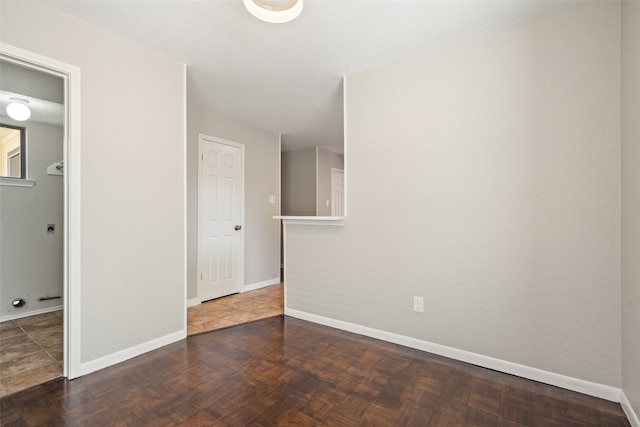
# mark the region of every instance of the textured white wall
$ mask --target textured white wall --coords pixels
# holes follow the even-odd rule
[[[622,384],[624,393],[632,405],[637,417],[640,417],[640,119],[640,1],[623,1],[622,6],[622,177]]]
[[[280,148],[279,135],[251,126],[239,121],[224,117],[212,111],[190,105],[188,109],[188,163],[187,167],[188,195],[188,299],[197,298],[198,273],[197,268],[197,233],[198,207],[197,203],[198,167],[198,133],[228,140],[245,145],[245,223],[243,227],[245,231],[245,266],[244,270],[245,286],[280,278],[280,222],[271,218],[280,213]],[[276,204],[268,204],[270,194],[276,196]]]
[[[620,261],[620,54],[620,4],[611,2],[582,2],[518,23],[456,42],[416,57],[347,77],[348,216],[343,227],[288,226],[286,246],[287,303],[289,308],[420,339],[613,387],[621,386]],[[412,313],[413,295],[424,296],[425,313]]]
[[[79,21],[37,2],[1,2],[0,7],[0,37],[3,42],[79,67],[82,73],[81,174],[82,273],[81,360],[85,363],[185,330],[184,199],[184,76],[182,64]]]

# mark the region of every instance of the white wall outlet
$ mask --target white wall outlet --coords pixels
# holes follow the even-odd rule
[[[269,195],[269,204],[275,204],[276,202],[276,196],[274,195]]]
[[[413,299],[413,311],[423,313],[424,311],[424,301],[423,297],[414,296]]]

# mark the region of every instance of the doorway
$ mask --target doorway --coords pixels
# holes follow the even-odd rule
[[[3,368],[0,374],[0,391],[9,394],[62,375],[63,350],[63,168],[56,169],[55,165],[62,165],[64,125],[64,83],[61,78],[0,59],[0,147],[0,253],[0,312]],[[54,166],[52,171],[47,170],[49,166]]]
[[[244,145],[200,134],[199,139],[198,194],[198,212],[199,216],[198,239],[198,297],[201,302],[240,292],[243,286],[244,256],[243,232],[244,212]]]
[[[31,300],[52,301],[62,306],[63,310],[58,312],[62,322],[62,375],[72,379],[81,375],[80,355],[80,168],[80,68],[0,42],[0,61],[22,68],[28,72],[36,72],[49,77],[62,79],[62,149],[56,161],[45,167],[47,174],[58,175],[57,179],[62,180],[62,216],[58,226],[54,222],[44,224],[44,231],[48,234],[62,236],[62,288],[60,293],[28,296]],[[34,182],[30,180],[29,166],[27,162],[26,179],[5,178],[5,184],[10,180],[13,186],[35,186]],[[38,268],[37,262],[31,268]],[[29,148],[25,153],[29,156]]]
[[[335,168],[331,168],[331,216],[344,216],[344,170]]]

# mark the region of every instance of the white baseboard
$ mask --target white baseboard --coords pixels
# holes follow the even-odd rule
[[[242,293],[259,289],[277,284],[281,282],[279,277],[243,286],[239,292]],[[187,299],[187,307],[190,307],[201,304],[200,298]]]
[[[81,364],[81,375],[85,375],[127,360],[140,355],[186,338],[186,330],[181,330],[165,336],[119,351]]]
[[[591,382],[503,360],[446,346],[364,326],[321,316],[285,307],[284,313],[289,316],[358,334],[443,356],[475,365],[510,374],[608,400],[620,403],[621,392],[619,388]]]
[[[62,305],[58,305],[56,306],[43,308],[26,312],[22,312],[14,314],[4,316],[0,318],[0,323],[3,322],[31,316],[36,315],[43,314],[60,310],[61,310],[65,307]]]
[[[278,277],[276,278],[270,279],[265,281],[259,282],[252,284],[243,286],[241,293],[259,289],[265,287],[277,284],[281,283],[280,282],[280,278]]]
[[[632,427],[640,427],[640,418],[634,410],[632,406],[625,395],[624,391],[621,391],[621,397],[620,402],[624,412],[626,415]]]

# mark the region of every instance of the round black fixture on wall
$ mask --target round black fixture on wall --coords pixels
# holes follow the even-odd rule
[[[26,300],[22,298],[17,298],[12,301],[12,307],[15,308],[20,308],[25,306],[26,304]]]

